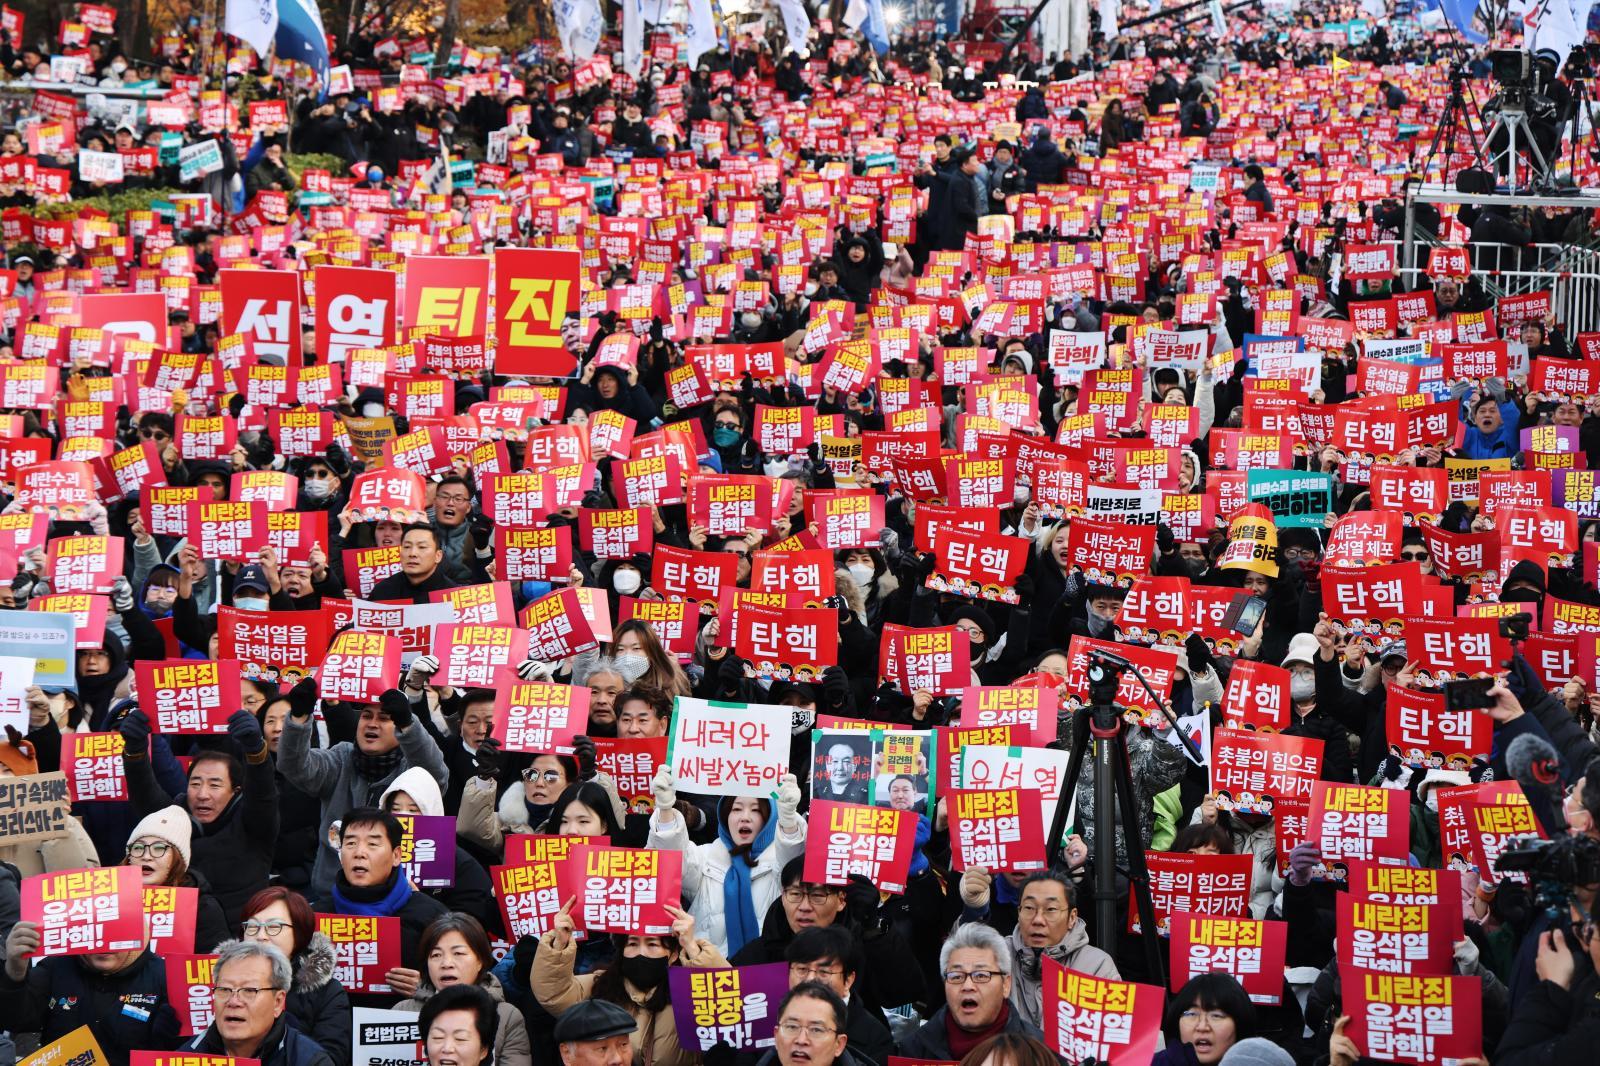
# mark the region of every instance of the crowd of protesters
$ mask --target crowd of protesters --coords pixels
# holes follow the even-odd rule
[[[331,520],[309,564],[207,559],[182,538],[155,533],[137,492],[50,520],[47,538],[108,534],[125,544],[103,634],[79,632],[74,685],[29,688],[26,727],[0,748],[0,776],[61,770],[71,733],[119,734],[129,799],[79,802],[67,836],[0,846],[0,1066],[88,1025],[111,1066],[177,1048],[289,1066],[352,1062],[352,1004],[415,1012],[433,1066],[741,1062],[795,1066],[890,1066],[890,1060],[1051,1066],[1045,960],[1091,976],[1169,986],[1125,930],[1109,953],[1093,912],[1096,794],[1086,769],[1053,866],[1027,875],[955,868],[946,800],[918,811],[917,851],[903,893],[806,879],[807,811],[835,757],[810,748],[819,715],[920,730],[964,722],[959,693],[898,688],[881,649],[895,627],[954,627],[970,651],[971,685],[1066,684],[1074,637],[1137,643],[1119,620],[1131,587],[1145,575],[1252,594],[1266,605],[1258,624],[1231,643],[1179,631],[1170,704],[1176,717],[1220,728],[1230,679],[1245,664],[1288,671],[1286,735],[1320,741],[1322,780],[1399,790],[1408,804],[1412,866],[1461,869],[1452,973],[1480,978],[1481,1058],[1498,1066],[1587,1062],[1600,1035],[1600,941],[1591,912],[1598,883],[1566,884],[1561,908],[1536,903],[1532,887],[1440,853],[1440,793],[1508,778],[1511,740],[1542,737],[1560,798],[1536,809],[1547,832],[1600,841],[1595,656],[1556,675],[1528,644],[1600,629],[1552,621],[1562,606],[1600,606],[1592,565],[1600,511],[1541,482],[1510,505],[1576,511],[1573,542],[1468,568],[1438,551],[1485,534],[1511,535],[1473,483],[1418,512],[1366,563],[1407,566],[1455,611],[1509,604],[1509,652],[1484,700],[1490,743],[1462,765],[1414,765],[1386,733],[1390,701],[1430,687],[1419,647],[1364,641],[1325,594],[1324,558],[1341,521],[1384,512],[1376,466],[1416,479],[1476,459],[1532,476],[1549,452],[1600,465],[1600,388],[1540,392],[1542,365],[1592,366],[1589,328],[1552,305],[1510,301],[1478,270],[1486,210],[1430,216],[1429,237],[1465,253],[1420,270],[1354,270],[1399,234],[1405,176],[1420,174],[1447,83],[1448,50],[1427,32],[1335,44],[1322,25],[1359,16],[1353,5],[1308,5],[1280,21],[1238,12],[1221,44],[1161,22],[1067,60],[907,30],[884,55],[821,22],[801,55],[750,36],[684,64],[655,46],[634,75],[533,52],[513,59],[458,49],[452,82],[402,79],[409,42],[359,38],[334,62],[374,79],[298,97],[288,129],[206,128],[199,114],[162,126],[104,96],[63,115],[35,113],[0,137],[6,256],[3,367],[24,356],[29,323],[76,323],[61,294],[117,291],[164,257],[150,237],[193,250],[175,269],[203,289],[242,259],[310,275],[332,241],[309,213],[357,190],[382,192],[387,225],[479,234],[486,202],[512,205],[512,226],[471,245],[585,248],[590,287],[651,293],[654,317],[628,318],[613,301],[564,325],[571,377],[458,373],[451,416],[517,388],[555,387],[542,421],[581,427],[608,413],[648,431],[693,427],[695,475],[759,475],[794,492],[769,528],[713,536],[681,502],[647,508],[656,546],[733,554],[738,586],[750,588],[756,555],[815,530],[811,493],[854,489],[882,498],[884,525],[833,551],[839,655],[814,680],[772,680],[736,654],[709,608],[688,651],[673,654],[648,622],[619,618],[622,602],[672,597],[650,552],[601,558],[582,541],[562,580],[502,581],[486,478],[462,455],[426,481],[426,514],[411,522],[375,521],[350,509],[355,479],[382,464],[350,436],[290,458],[240,391],[196,388],[147,401],[118,342],[81,357],[57,350],[61,395],[7,413],[15,438],[62,444],[57,402],[88,398],[95,378],[126,378],[107,454],[154,444],[161,481],[227,500],[246,471],[287,471],[299,479],[292,509]],[[447,589],[501,585],[518,609],[568,584],[595,590],[616,627],[603,645],[516,672],[589,692],[587,725],[572,754],[509,752],[491,731],[496,692],[438,685],[439,659],[418,655],[373,703],[318,699],[317,683],[247,677],[224,736],[162,735],[133,680],[140,660],[218,658],[218,610],[320,612],[346,598],[423,604]],[[1280,853],[1274,814],[1233,811],[1161,716],[1128,729],[1136,825],[1117,829],[1118,925],[1127,920],[1129,840],[1155,853],[1253,854],[1248,916],[1288,925],[1283,994],[1259,1007],[1228,972],[1195,976],[1168,999],[1155,1064],[1428,1062],[1371,1055],[1350,1036],[1336,885],[1309,840]],[[1151,437],[1154,410],[1196,413],[1149,489],[1220,501],[1243,432],[1282,436],[1290,468],[1333,478],[1326,524],[1276,530],[1266,559],[1235,566],[1226,512],[1198,527],[1161,513],[1152,550],[1127,580],[1089,572],[1071,554],[1072,519],[1040,495],[1016,442],[1069,443],[1074,456]],[[180,1037],[163,958],[149,949],[37,959],[39,928],[19,918],[25,877],[113,864],[138,867],[143,885],[197,888],[195,951],[217,954],[213,1026]],[[669,935],[580,937],[564,907],[543,937],[510,938],[488,874],[526,832],[684,852],[684,892]],[[620,795],[592,740],[668,736],[677,697],[787,706],[794,740],[790,776],[759,798],[693,797],[663,769],[645,797]],[[918,512],[953,502],[861,442],[934,432],[934,461],[1001,439],[1008,487],[982,528],[1031,542],[1013,597],[972,599],[929,584],[942,563]],[[127,186],[211,193],[213,214],[145,228],[109,262],[81,228],[52,243],[10,227],[46,204],[115,191],[74,165],[79,151],[128,153]],[[671,968],[788,963],[773,1049],[687,1050],[671,1011]],[[316,913],[398,917],[402,949],[387,999],[342,988]],[[224,253],[231,217],[297,185],[286,160],[312,151],[348,165],[300,211],[251,219],[247,243],[280,226],[289,253]],[[1505,370],[1439,379],[1437,357],[1395,390],[1364,366],[1411,338],[1487,347]],[[936,308],[870,379],[838,389],[805,375],[853,336],[901,324],[919,303]],[[699,344],[778,345],[791,371],[716,382],[685,404],[672,387]],[[457,817],[454,885],[421,889],[403,871],[399,814]],[[193,41],[154,63],[92,39],[80,82],[186,90]],[[1446,408],[1447,431],[1363,450],[1319,427],[1340,411],[1385,416],[1420,405]],[[1297,415],[1265,429],[1256,342],[1304,335],[1313,380],[1279,381]],[[1492,233],[1535,264],[1541,247],[1584,239],[1589,210],[1504,211]],[[169,347],[211,361],[229,347],[217,315],[188,287],[168,307]],[[598,218],[652,215],[686,221],[668,263],[651,261],[651,240],[597,252]],[[51,594],[53,556],[43,541],[0,554],[15,570],[0,604],[19,611]],[[609,195],[575,194],[582,223],[564,228],[532,206],[532,176],[611,178]],[[620,460],[597,450],[580,498],[544,520],[577,531],[580,512],[621,508]],[[1076,437],[1101,366],[1136,368],[1126,418]],[[384,388],[351,388],[326,405],[341,423],[409,428]],[[762,449],[762,412],[798,406],[830,423],[785,452]],[[237,445],[222,459],[184,455],[183,419],[214,414],[237,424]],[[698,334],[668,289],[698,304],[754,281],[761,293]],[[10,43],[0,64],[48,94],[50,50]],[[222,168],[182,183],[176,148],[218,138]],[[361,589],[349,560],[366,547],[397,548],[398,569]],[[1196,333],[1202,348],[1193,364],[1156,365],[1149,338]],[[449,155],[480,168],[440,195],[423,172]],[[1068,366],[1058,336],[1099,336],[1099,362]],[[736,203],[769,239],[737,247],[724,236]],[[607,338],[633,333],[636,365],[601,364]],[[797,285],[779,286],[780,253],[806,246]],[[978,352],[970,384],[940,379],[966,349]],[[66,189],[39,189],[34,168],[70,171]],[[303,78],[286,69],[262,91],[282,100]],[[1053,284],[1062,269],[1088,264],[1093,285]],[[325,364],[307,309],[304,362]],[[36,152],[40,128],[67,121],[68,136]],[[995,418],[994,382],[1024,401]],[[1565,445],[1541,450],[1527,434],[1549,426]],[[520,470],[527,433],[502,439]],[[1044,279],[1031,298],[1007,281]]]

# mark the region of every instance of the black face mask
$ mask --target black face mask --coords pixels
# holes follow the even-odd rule
[[[669,962],[667,957],[652,957],[638,955],[633,957],[623,956],[619,962],[620,970],[625,980],[642,990],[653,990],[666,981]]]

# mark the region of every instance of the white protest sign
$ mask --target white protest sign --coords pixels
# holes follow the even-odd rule
[[[118,183],[124,179],[123,157],[117,152],[99,152],[86,150],[79,153],[79,173],[82,180],[90,182]]]
[[[352,1066],[426,1066],[426,1056],[418,1054],[420,1014],[412,1012],[361,1007],[352,1009],[353,1031]]]
[[[26,706],[26,690],[34,683],[36,659],[19,656],[0,656],[0,734],[8,726],[14,726],[18,732],[25,735],[29,732],[29,715]]]
[[[667,758],[682,791],[705,795],[768,798],[784,774],[789,773],[791,710],[786,706],[715,702],[680,696],[675,702]]]
[[[963,748],[959,771],[960,782],[956,787],[963,789],[999,790],[1013,788],[1040,789],[1042,802],[1042,818],[1047,834],[1059,801],[1061,785],[1070,759],[1070,752],[1059,749],[989,745],[970,745]]]
[[[215,139],[208,139],[197,143],[183,146],[179,151],[180,180],[186,182],[223,169],[224,163],[220,147]]]
[[[383,633],[400,638],[402,649],[402,666],[407,669],[417,657],[430,651],[434,626],[458,621],[457,609],[449,602],[416,604],[388,604],[356,599],[352,601],[352,629],[359,632]]]

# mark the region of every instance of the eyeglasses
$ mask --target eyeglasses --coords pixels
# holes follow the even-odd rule
[[[558,783],[564,779],[564,773],[560,770],[548,769],[540,772],[531,767],[523,771],[522,776],[525,781],[542,781],[548,783]]]
[[[1426,551],[1420,551],[1418,552],[1401,552],[1400,559],[1406,561],[1427,561],[1430,554]]]
[[[134,858],[143,858],[147,856],[154,858],[159,858],[163,856],[171,849],[172,845],[166,842],[155,842],[147,844],[136,843],[127,845],[127,855]]]
[[[837,1030],[818,1024],[803,1025],[793,1021],[785,1021],[778,1024],[777,1029],[790,1039],[797,1038],[803,1031],[810,1039],[819,1041],[837,1032]]]
[[[436,494],[435,498],[436,502],[443,503],[466,503],[470,501],[470,496],[463,494],[451,493],[453,494]]]
[[[814,905],[820,906],[828,901],[834,895],[835,890],[829,887],[815,886],[808,889],[797,886],[790,886],[783,891],[784,899],[791,903],[796,904],[807,898]]]
[[[1204,1011],[1197,1009],[1184,1010],[1180,1016],[1183,1021],[1198,1022],[1203,1015],[1211,1024],[1217,1025],[1230,1020],[1230,1015],[1220,1010],[1212,1010]]]
[[[290,927],[290,922],[279,920],[260,921],[253,919],[247,919],[242,923],[241,930],[246,937],[255,937],[263,935],[270,937],[277,935]]]
[[[1313,549],[1299,548],[1282,548],[1281,551],[1285,559],[1290,560],[1301,560],[1314,558],[1317,554]]]
[[[143,439],[161,442],[169,439],[169,434],[163,430],[146,428],[140,428],[139,433]]]
[[[276,991],[276,989],[256,987],[235,987],[215,986],[211,989],[214,1000],[220,1003],[226,1003],[236,997],[247,1006],[253,1004],[261,993],[267,991]]]
[[[843,973],[843,968],[821,967],[795,963],[790,963],[789,968],[790,974],[798,976],[804,980],[817,979],[826,979],[839,976]]]
[[[1047,921],[1055,921],[1067,913],[1069,909],[1054,905],[1041,908],[1037,905],[1032,903],[1023,903],[1017,907],[1018,916],[1027,918],[1042,914]]]
[[[987,985],[992,979],[999,975],[992,971],[980,970],[970,971],[958,971],[954,970],[946,972],[943,977],[946,984],[958,987],[966,983],[969,979],[977,986]]]

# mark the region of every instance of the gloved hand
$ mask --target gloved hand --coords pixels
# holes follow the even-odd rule
[[[550,665],[533,659],[528,659],[516,665],[516,672],[521,679],[527,681],[541,681],[548,682],[553,680],[554,672]]]
[[[886,527],[879,531],[880,543],[880,549],[886,560],[891,560],[900,554],[900,539],[898,533],[893,529]]]
[[[1157,531],[1157,544],[1159,553],[1163,555],[1171,554],[1177,551],[1178,543],[1174,533],[1167,523],[1158,523],[1156,527]]]
[[[675,776],[670,768],[666,766],[658,768],[651,782],[651,789],[655,804],[655,809],[659,812],[673,809],[677,801],[675,786]]]
[[[124,742],[124,758],[143,758],[148,754],[150,733],[150,724],[147,716],[135,706],[124,715],[117,729]]]
[[[829,708],[836,710],[847,707],[850,696],[850,691],[848,677],[839,666],[828,666],[821,675],[821,689],[824,701]]]
[[[1063,586],[1063,599],[1073,598],[1081,594],[1086,586],[1082,572],[1074,568],[1066,575]]]
[[[725,656],[718,669],[716,686],[718,695],[737,694],[742,688],[744,677],[744,660],[730,652]]]
[[[1184,646],[1190,673],[1195,674],[1204,674],[1213,668],[1214,660],[1210,649],[1203,638],[1198,634],[1192,633],[1186,638]]]
[[[1013,587],[1017,594],[1020,603],[1025,605],[1030,603],[1035,592],[1035,581],[1027,572],[1021,572],[1014,581]]]
[[[1506,389],[1504,380],[1498,377],[1489,377],[1484,380],[1484,388],[1488,395],[1492,397],[1497,404],[1506,402]]]
[[[573,756],[577,764],[579,781],[587,781],[593,779],[597,772],[597,750],[594,741],[586,735],[576,735],[573,742],[574,748]]]
[[[241,709],[230,715],[227,723],[229,736],[247,757],[259,756],[266,747],[266,742],[260,726],[253,715],[248,711]]]
[[[537,952],[538,939],[530,935],[525,935],[519,939],[513,950],[513,976],[523,989],[532,986],[529,979],[532,965]]]
[[[469,521],[469,529],[475,545],[482,547],[488,547],[492,542],[494,527],[493,519],[485,513],[477,512],[472,515]]]
[[[111,586],[111,603],[114,610],[120,614],[133,609],[135,601],[132,587],[126,577],[118,576]]]
[[[846,911],[861,931],[876,931],[880,924],[879,907],[881,898],[878,889],[866,878],[859,874],[850,874],[844,893]]]
[[[439,670],[441,665],[437,657],[430,654],[422,654],[415,659],[408,670],[403,681],[402,689],[409,692],[422,693],[430,683],[432,678]]]
[[[801,799],[801,793],[795,775],[791,773],[782,776],[776,792],[776,807],[779,827],[787,829],[798,825],[798,809]]]
[[[414,722],[414,716],[410,702],[399,689],[389,689],[380,694],[379,705],[383,712],[389,716],[397,732],[405,730]]]
[[[318,699],[316,682],[310,678],[304,678],[290,692],[288,696],[291,717],[299,719],[308,719],[312,716]]]
[[[1482,969],[1478,947],[1470,937],[1465,936],[1453,944],[1453,954],[1458,974],[1469,975],[1480,973]]]
[[[486,780],[492,780],[498,776],[502,763],[502,756],[498,741],[491,736],[487,736],[478,745],[475,755],[475,777]]]
[[[985,867],[969,867],[962,873],[959,884],[959,891],[963,904],[973,909],[981,909],[989,904],[991,892],[991,876]]]
[[[1289,855],[1288,881],[1298,887],[1304,887],[1311,882],[1313,869],[1321,858],[1318,846],[1314,843],[1307,841],[1295,847]]]

